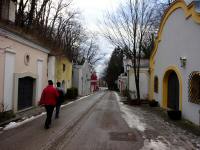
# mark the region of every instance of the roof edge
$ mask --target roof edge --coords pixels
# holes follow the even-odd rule
[[[159,29],[157,38],[156,38],[155,42],[155,46],[150,57],[150,67],[152,67],[153,60],[157,51],[158,45],[161,40],[163,30],[166,23],[166,22],[173,12],[177,10],[177,9],[181,9],[185,12],[184,13],[186,19],[192,18],[194,22],[198,23],[199,25],[200,23],[200,12],[199,14],[196,10],[196,2],[191,2],[188,6],[184,0],[176,0],[176,1],[172,3],[170,7],[166,10],[162,18]]]

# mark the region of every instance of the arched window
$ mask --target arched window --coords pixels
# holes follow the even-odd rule
[[[196,71],[194,73],[193,71],[190,75],[189,80],[189,89],[188,87],[189,91],[189,101],[193,103],[200,104],[200,72]]]
[[[154,78],[154,92],[157,93],[158,93],[158,77],[156,75]]]

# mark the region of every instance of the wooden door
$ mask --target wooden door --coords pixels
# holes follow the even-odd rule
[[[18,110],[21,110],[32,106],[33,104],[33,80],[34,82],[33,78],[29,77],[24,77],[26,78],[21,78],[19,79],[18,90]]]
[[[169,109],[170,108],[174,110],[179,110],[179,81],[177,76],[175,72],[171,72],[168,78],[168,101],[167,105]]]

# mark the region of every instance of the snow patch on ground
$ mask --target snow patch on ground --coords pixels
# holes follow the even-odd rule
[[[46,114],[46,112],[42,112],[40,115],[29,117],[31,118],[22,118],[23,121],[15,122],[11,122],[4,127],[3,129],[4,131],[7,130],[15,128],[20,126],[26,123],[36,119]],[[73,103],[84,99],[92,95],[94,94],[92,94],[90,95],[84,96],[80,98],[79,99],[68,103],[64,105],[61,105],[61,107],[65,107],[65,106],[73,104]]]
[[[67,104],[61,105],[61,109],[62,108],[66,106],[70,105],[74,103],[74,101],[68,103]]]
[[[23,120],[24,121],[16,122],[11,122],[3,128],[3,130],[7,130],[15,128],[20,126],[26,123],[38,118],[46,114],[46,112],[42,112],[40,115],[34,116],[31,117]]]
[[[100,90],[108,90],[108,87],[99,87]]]
[[[76,101],[76,102],[86,98],[93,95],[94,94],[89,94],[91,95],[84,96],[80,98],[77,100]]]
[[[115,93],[116,97],[119,104],[120,109],[123,114],[122,115],[122,116],[125,120],[130,128],[135,128],[142,132],[145,131],[146,127],[146,124],[141,121],[140,117],[133,113],[131,109],[126,106],[121,102],[120,103],[120,98],[116,92]]]
[[[79,101],[84,99],[88,97],[93,95],[94,94],[89,94],[91,95],[84,96],[74,101],[72,101],[66,104],[62,105],[61,104],[61,108],[72,104]]]
[[[168,145],[158,140],[154,140],[150,139],[151,140],[146,139],[144,142],[144,146],[139,150],[169,150],[171,149],[167,146]]]

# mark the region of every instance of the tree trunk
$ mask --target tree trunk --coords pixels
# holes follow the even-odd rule
[[[138,76],[135,82],[136,82],[136,86],[137,100],[141,101],[140,100],[140,89],[139,78]]]
[[[28,27],[29,29],[31,25],[32,27],[34,15],[36,6],[36,0],[32,0],[31,3],[31,9],[28,16]]]

